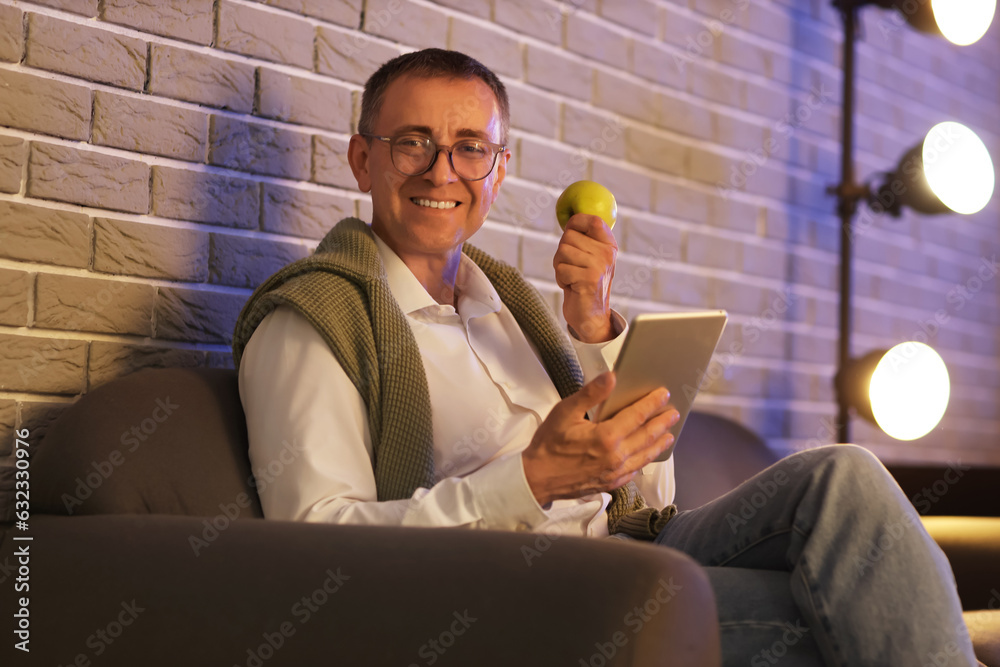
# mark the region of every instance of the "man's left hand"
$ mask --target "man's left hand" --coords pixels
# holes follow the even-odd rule
[[[569,219],[553,260],[556,282],[564,290],[563,313],[567,323],[580,341],[588,343],[597,343],[611,340],[614,336],[610,304],[610,293],[618,249],[617,243],[610,229],[599,216],[576,214]]]

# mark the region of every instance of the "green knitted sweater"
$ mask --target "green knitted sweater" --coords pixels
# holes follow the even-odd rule
[[[406,318],[393,297],[370,227],[360,219],[348,218],[337,224],[324,238],[313,255],[286,266],[258,287],[242,310],[235,326],[233,352],[237,368],[249,339],[263,318],[279,305],[288,305],[308,319],[323,337],[365,402],[374,455],[374,469],[379,501],[410,498],[418,487],[430,488],[435,482],[430,398],[419,350]],[[583,375],[571,344],[537,291],[513,268],[466,244],[462,251],[483,270],[529,340],[536,346],[545,368],[563,398],[582,387]],[[612,500],[607,510],[609,530],[642,539],[652,540],[677,510],[672,505],[662,511],[647,507],[633,482],[611,492]]]

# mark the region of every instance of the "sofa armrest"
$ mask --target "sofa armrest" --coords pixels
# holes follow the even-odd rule
[[[929,533],[946,554],[954,572],[959,595],[965,610],[1000,609],[1000,531],[1000,517],[963,517],[931,516],[923,518],[923,522]]]
[[[713,595],[704,572],[685,555],[661,547],[615,541],[482,531],[335,526],[248,519],[212,526],[209,519],[155,515],[123,515],[68,517],[37,515],[31,518],[31,542],[15,542],[9,524],[0,535],[0,566],[16,562],[15,550],[29,544],[31,653],[0,660],[4,664],[72,665],[79,655],[102,665],[312,665],[533,665],[577,664],[701,666],[719,664],[718,628]],[[0,616],[12,624],[19,596],[3,591]],[[5,641],[0,656],[10,653],[11,641]],[[13,576],[0,585],[13,587]]]

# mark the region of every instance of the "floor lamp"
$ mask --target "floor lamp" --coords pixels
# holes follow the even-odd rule
[[[922,31],[941,34],[956,44],[970,44],[986,33],[995,12],[996,0],[979,0],[949,3],[945,0],[833,0],[833,5],[841,14],[844,29],[843,50],[842,130],[841,182],[827,190],[838,198],[837,211],[840,221],[839,336],[835,385],[838,407],[837,442],[850,442],[851,410],[876,423],[894,438],[910,440],[926,434],[938,423],[948,402],[947,371],[937,353],[922,343],[910,341],[890,350],[877,350],[855,359],[851,352],[852,314],[852,256],[856,232],[853,220],[862,202],[877,212],[898,216],[903,206],[925,213],[973,213],[983,208],[993,194],[994,168],[984,144],[974,133],[958,123],[942,123],[934,127],[922,141],[905,153],[896,169],[880,184],[858,183],[854,171],[854,125],[855,47],[860,9],[869,4],[898,11],[911,26]],[[900,394],[914,389],[915,378],[930,384],[937,396],[921,392],[918,398],[926,403],[918,407],[923,423],[913,424],[913,415],[899,419],[899,425],[889,426],[894,409],[914,397],[900,400]],[[875,389],[885,387],[881,394]]]

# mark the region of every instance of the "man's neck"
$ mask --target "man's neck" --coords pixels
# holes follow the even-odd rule
[[[444,305],[451,305],[457,308],[455,287],[461,258],[461,247],[456,248],[449,252],[442,255],[434,255],[419,253],[409,254],[394,246],[380,235],[380,239],[395,253],[434,300],[438,303]]]

